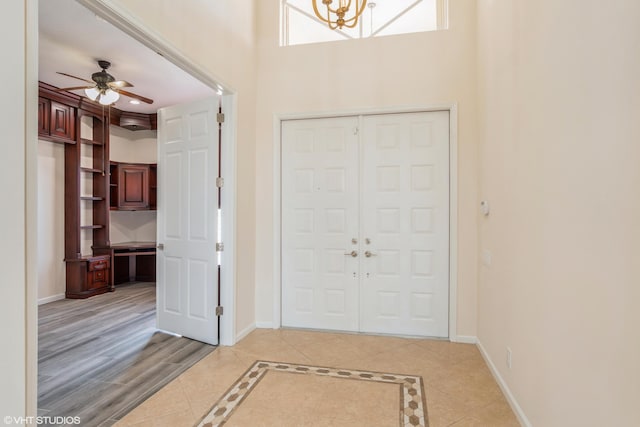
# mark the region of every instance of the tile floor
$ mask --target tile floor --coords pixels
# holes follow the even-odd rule
[[[429,427],[452,426],[458,427],[477,426],[519,426],[518,422],[477,349],[474,345],[459,344],[442,341],[290,330],[260,330],[253,332],[235,346],[218,348],[127,415],[115,426],[122,427],[167,426],[192,426],[198,422],[237,379],[257,360],[264,360],[372,371],[402,373],[422,376],[424,381]],[[245,401],[248,405],[230,416],[230,425],[277,426],[286,426],[280,406],[290,406],[291,400],[300,393],[299,386],[282,386],[293,380],[289,377],[272,376],[269,381],[282,391],[279,398],[262,398],[259,393]],[[340,399],[310,407],[305,417],[290,419],[291,425],[327,425],[372,426],[377,417],[363,406],[362,413],[353,412],[353,405],[336,405]],[[379,388],[371,392],[373,399],[378,399],[387,391]]]

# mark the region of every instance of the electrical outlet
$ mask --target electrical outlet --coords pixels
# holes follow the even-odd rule
[[[482,262],[485,266],[489,267],[491,264],[492,260],[492,256],[491,251],[487,249],[483,249],[482,252]]]
[[[510,348],[508,346],[506,349],[506,363],[508,368],[511,369],[512,367],[512,352]]]

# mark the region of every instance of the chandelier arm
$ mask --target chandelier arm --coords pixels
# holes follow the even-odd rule
[[[340,8],[339,3],[338,6],[334,9],[332,9],[329,3],[326,5],[328,13],[337,13]]]
[[[339,6],[335,9],[333,9],[328,5],[327,4],[327,8],[329,12],[333,13],[337,13],[340,8]]]
[[[358,24],[358,19],[362,14],[367,3],[367,0],[356,0],[354,16],[352,18],[344,19],[345,12],[349,10],[353,0],[349,0],[343,8],[340,2],[335,10],[330,7],[330,4],[325,4],[327,10],[326,19],[319,11],[317,4],[317,0],[312,0],[312,6],[317,17],[322,21],[328,24],[329,28],[333,30],[346,26],[348,28],[353,28]],[[332,22],[331,15],[332,13],[337,15],[342,21],[342,25],[338,25],[338,20]],[[341,15],[337,14],[341,11]]]
[[[355,15],[359,16],[362,15],[363,12],[367,3],[367,0],[362,0],[362,1],[359,12],[357,9],[357,14]],[[357,8],[357,2],[356,4],[356,10]]]
[[[352,17],[348,19],[345,19],[345,23],[344,26],[345,26],[349,28],[354,28],[357,24],[358,23],[358,19],[361,15],[367,2],[364,0],[359,9],[358,8],[356,3],[356,14]],[[347,24],[351,22],[353,23],[351,24]]]
[[[312,0],[312,3],[314,11],[317,17],[322,21],[327,22],[325,23],[330,23],[330,20],[324,18],[320,13],[317,6],[317,0]],[[327,17],[329,18],[329,10],[327,13]]]
[[[333,23],[330,20],[326,22],[328,22],[328,25],[331,30],[335,30],[338,29],[338,25]]]

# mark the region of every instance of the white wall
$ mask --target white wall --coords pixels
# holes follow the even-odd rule
[[[640,25],[640,2],[634,1],[587,2],[580,0],[499,0],[478,2],[478,70],[481,149],[480,197],[490,200],[492,213],[480,222],[479,249],[492,252],[492,264],[479,267],[478,338],[533,426],[634,426],[640,419],[640,310],[636,309],[640,296],[640,118]],[[513,366],[510,370],[505,365],[506,346],[512,348]]]
[[[110,126],[110,160],[125,163],[157,163],[157,130],[145,130],[133,131],[116,126]],[[156,211],[142,211],[110,211],[110,243],[118,243],[136,241],[142,242],[155,241],[156,237],[157,218]]]
[[[37,214],[38,222],[37,226],[38,234],[38,298],[40,304],[64,297],[65,289],[64,236],[64,145],[47,141],[38,141],[38,205]]]
[[[256,271],[256,310],[258,323],[266,325],[274,322],[274,294],[280,284],[273,281],[274,205],[274,176],[280,173],[273,168],[274,151],[273,114],[308,113],[458,103],[459,123],[458,229],[460,238],[458,244],[458,335],[476,336],[477,169],[476,116],[476,80],[473,71],[476,67],[475,16],[475,2],[467,0],[450,0],[450,30],[330,43],[279,47],[279,8],[277,0],[258,1],[258,75],[257,114],[256,169],[257,218],[256,233],[257,244]]]
[[[0,158],[0,191],[4,208],[0,210],[0,235],[3,241],[0,246],[1,272],[0,301],[4,302],[0,315],[0,326],[4,352],[0,352],[0,376],[2,383],[0,390],[0,413],[4,416],[26,416],[28,408],[26,381],[29,376],[26,367],[28,339],[30,334],[27,319],[29,304],[27,300],[27,257],[26,210],[26,169],[25,155],[28,131],[26,125],[26,106],[25,91],[31,96],[34,92],[26,91],[28,74],[25,59],[27,40],[25,31],[30,22],[26,19],[26,1],[14,1],[3,5],[0,21],[3,35],[0,39],[0,50],[6,56],[0,69],[0,78],[3,82],[3,95],[0,101],[0,119],[3,152]],[[33,166],[29,173],[35,173]],[[29,144],[37,143],[35,139]]]

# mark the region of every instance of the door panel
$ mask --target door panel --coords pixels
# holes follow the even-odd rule
[[[345,330],[352,331],[357,330],[358,274],[358,259],[344,254],[358,248],[350,242],[358,234],[358,176],[358,153],[357,118],[335,118],[328,119],[287,121],[282,124],[283,155],[282,160],[282,270],[283,274],[282,319],[284,326]]]
[[[448,336],[449,218],[449,157],[448,140],[449,118],[447,112],[420,113],[367,116],[363,118],[362,181],[362,200],[361,233],[364,240],[362,250],[372,252],[371,257],[362,257],[361,284],[361,330],[367,332],[444,337]]]
[[[199,102],[160,109],[158,113],[158,243],[165,247],[157,251],[157,322],[158,328],[211,344],[217,344],[218,318],[215,313],[217,302],[217,261],[216,247],[217,237],[218,193],[215,181],[218,165],[218,132],[216,118],[218,107],[218,98],[210,98]]]

